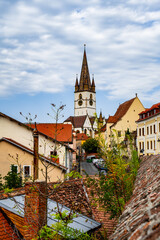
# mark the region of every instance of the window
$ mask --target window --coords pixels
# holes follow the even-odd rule
[[[149,141],[147,141],[147,149],[149,149]]]
[[[79,99],[82,99],[82,94],[79,94]]]
[[[141,142],[139,142],[139,150],[141,150]]]
[[[152,126],[150,126],[150,134],[152,134]]]
[[[31,168],[30,166],[23,166],[23,173],[25,178],[30,177],[31,173],[30,167]]]
[[[149,127],[147,127],[147,135],[149,135]]]
[[[160,122],[159,124],[159,133],[160,131]]]
[[[139,136],[141,136],[141,128],[139,128]]]
[[[118,131],[118,137],[121,137],[121,131]]]
[[[153,148],[152,143],[152,141],[150,141],[150,148],[152,149]]]
[[[146,135],[144,133],[144,128],[142,128],[142,136]]]
[[[142,148],[144,151],[144,142],[142,142]]]
[[[154,151],[156,148],[156,144],[154,139]]]
[[[156,127],[154,123],[153,128],[154,133],[156,133]]]

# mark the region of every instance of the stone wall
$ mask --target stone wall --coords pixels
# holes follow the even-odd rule
[[[138,174],[136,178],[134,191],[132,197],[128,203],[127,203],[122,215],[119,220],[119,223],[116,228],[115,232],[111,235],[110,240],[153,240],[160,239],[160,155],[153,156],[143,156]]]

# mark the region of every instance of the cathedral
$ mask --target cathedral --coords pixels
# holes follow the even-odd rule
[[[100,112],[100,115],[97,122],[96,115],[96,95],[95,86],[94,75],[92,75],[92,82],[90,79],[89,69],[88,67],[86,51],[86,47],[84,44],[84,51],[82,64],[80,78],[78,81],[78,76],[76,76],[75,88],[74,95],[74,116],[71,116],[64,121],[65,124],[72,124],[72,126],[73,130],[77,133],[84,133],[89,136],[94,137],[94,132],[98,129],[99,123],[102,127],[104,123],[105,125],[105,118],[102,117],[102,112]]]

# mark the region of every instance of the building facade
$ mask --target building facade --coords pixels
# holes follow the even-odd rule
[[[127,132],[132,133],[136,131],[137,126],[136,121],[138,117],[138,115],[140,111],[144,111],[145,109],[138,97],[136,93],[136,97],[129,100],[119,105],[119,106],[114,116],[109,116],[109,117],[106,124],[106,133],[105,135],[108,146],[110,146],[113,137],[114,135],[115,141],[117,137],[119,142],[124,141]]]
[[[154,154],[152,155],[159,154],[160,154],[160,103],[156,103],[158,104],[154,104],[151,108],[147,109],[146,110],[139,113],[139,118],[137,122],[137,143],[138,153],[141,154],[149,155]]]

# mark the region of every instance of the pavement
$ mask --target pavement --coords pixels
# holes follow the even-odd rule
[[[81,162],[81,173],[82,175],[86,175],[86,173],[89,175],[99,175],[99,171],[98,170],[94,165],[93,163],[83,162]],[[84,172],[83,170],[84,168]]]

